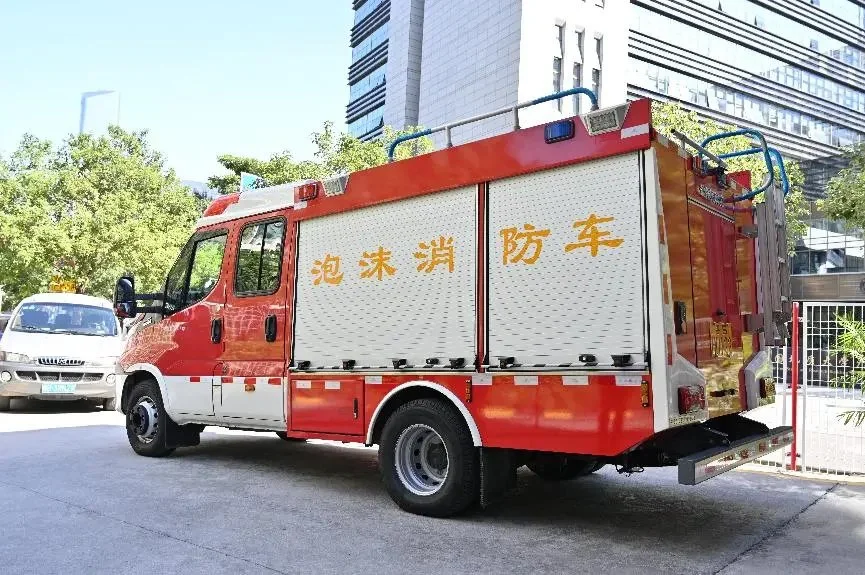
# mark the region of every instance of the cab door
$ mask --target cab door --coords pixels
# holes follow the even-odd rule
[[[218,395],[215,388],[216,416],[232,420],[252,420],[264,423],[285,423],[286,404],[285,393],[285,350],[287,273],[282,264],[286,233],[286,215],[281,213],[239,220],[230,240],[235,247],[229,269],[231,274],[224,313],[225,325],[222,375],[218,383]]]
[[[174,413],[192,415],[214,415],[214,409],[211,386],[212,375],[223,352],[223,344],[220,335],[223,309],[225,302],[225,277],[223,265],[228,234],[226,229],[198,231],[187,243],[168,275],[164,291],[163,312],[164,319],[151,327],[153,331],[147,340],[159,357],[155,362],[165,378],[168,408]]]

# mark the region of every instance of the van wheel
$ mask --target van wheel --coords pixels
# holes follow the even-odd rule
[[[11,402],[11,398],[7,397],[0,397],[0,411],[8,411],[10,410]]]
[[[134,387],[130,395],[126,420],[127,437],[132,448],[137,454],[150,457],[159,457],[169,455],[175,449],[166,447],[166,438],[168,425],[170,420],[165,412],[158,384],[152,378],[143,381]]]
[[[303,438],[289,437],[286,432],[280,432],[275,432],[278,437],[285,441],[290,442],[296,442],[301,443],[307,441],[307,439]]]
[[[526,465],[531,471],[543,479],[549,481],[565,481],[588,475],[602,468],[604,464],[596,460],[576,457],[549,454],[540,456]]]
[[[405,511],[427,516],[444,517],[462,512],[475,502],[479,495],[479,475],[478,454],[468,429],[461,416],[450,406],[439,400],[431,399],[420,399],[406,403],[389,417],[382,432],[378,457],[381,475],[387,491],[396,504]]]

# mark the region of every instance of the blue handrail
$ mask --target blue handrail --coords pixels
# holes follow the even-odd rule
[[[768,177],[765,183],[760,187],[738,197],[730,198],[728,202],[736,202],[751,199],[763,192],[774,184],[775,178],[771,154],[765,138],[763,134],[756,130],[745,128],[716,134],[707,138],[702,142],[701,147],[705,149],[709,143],[723,139],[741,136],[750,136],[756,139],[760,146],[753,148],[719,155],[720,158],[725,159],[758,153],[762,153],[764,158],[768,173]],[[701,160],[704,154],[701,150],[698,153]]]
[[[593,91],[582,87],[576,87],[513,106],[434,128],[426,129],[396,138],[390,145],[388,149],[388,158],[390,162],[394,162],[394,156],[397,146],[405,142],[443,131],[447,132],[447,145],[451,146],[450,132],[452,128],[508,113],[513,113],[515,120],[515,129],[519,129],[518,110],[528,107],[574,95],[582,94],[588,96],[592,104],[592,110],[597,110],[599,105],[597,96]]]

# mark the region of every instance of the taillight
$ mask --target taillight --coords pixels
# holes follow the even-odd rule
[[[705,389],[701,386],[685,386],[678,388],[679,410],[679,414],[685,414],[697,411],[705,410],[706,406]]]

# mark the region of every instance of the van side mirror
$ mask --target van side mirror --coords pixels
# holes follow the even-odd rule
[[[120,278],[116,284],[114,296],[114,309],[116,317],[121,318],[133,318],[138,314],[136,298],[134,282],[134,278],[126,276]]]

